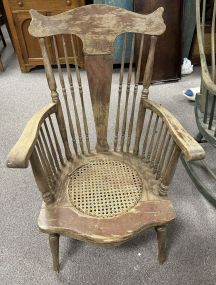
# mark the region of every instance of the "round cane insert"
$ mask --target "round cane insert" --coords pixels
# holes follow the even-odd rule
[[[88,215],[103,218],[112,217],[123,213],[136,205],[140,199],[143,191],[142,185],[142,181],[136,171],[128,165],[120,161],[108,160],[93,160],[77,169],[69,176],[68,191],[69,197],[72,204],[75,207],[80,211]]]

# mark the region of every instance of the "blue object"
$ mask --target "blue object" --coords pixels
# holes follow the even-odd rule
[[[187,89],[185,93],[186,95],[192,97],[194,95],[192,91],[193,90]]]
[[[132,11],[133,11],[133,0],[94,0],[94,4],[105,4],[122,8]],[[123,42],[123,35],[121,35],[115,39],[115,44],[114,63],[118,64],[121,63],[121,57]],[[129,32],[127,35],[127,45],[125,59],[125,63],[128,63],[130,59],[130,52],[131,48],[132,36]]]

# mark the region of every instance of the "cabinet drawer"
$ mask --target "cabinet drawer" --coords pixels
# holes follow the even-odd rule
[[[85,0],[45,0],[47,1],[41,0],[36,0],[38,1],[32,0],[8,0],[9,3],[12,11],[15,10],[28,10],[28,9],[45,10],[49,11],[56,10],[69,10],[79,6],[85,5]]]

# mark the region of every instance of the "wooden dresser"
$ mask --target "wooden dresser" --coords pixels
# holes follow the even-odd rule
[[[182,8],[183,0],[134,0],[134,8],[135,12],[143,14],[148,14],[156,10],[157,8],[162,7],[164,8],[164,15],[163,15],[166,26],[166,30],[164,34],[160,36],[158,40],[157,47],[155,55],[155,60],[153,76],[153,82],[164,81],[177,80],[181,78],[181,66],[182,60],[181,55],[182,45],[181,41],[182,25]],[[145,64],[146,64],[148,47],[150,42],[148,36],[146,36],[144,54],[141,67],[141,74],[140,81],[142,83]],[[139,40],[138,38],[136,47],[139,46]]]
[[[38,40],[29,35],[28,29],[31,19],[29,12],[30,9],[34,9],[40,12],[45,15],[53,15],[81,6],[85,5],[85,0],[3,0],[3,2],[9,25],[12,37],[13,45],[14,45],[19,62],[20,66],[22,72],[28,72],[34,67],[38,65],[43,65],[43,61],[39,45]],[[80,40],[76,37],[75,42],[78,59],[78,64],[83,68],[84,60],[82,50],[82,44]],[[48,41],[48,48],[50,60],[55,63],[53,43]],[[61,46],[59,40],[59,52],[61,58],[61,52],[63,58],[63,47]],[[70,63],[74,63],[72,53],[69,58]]]

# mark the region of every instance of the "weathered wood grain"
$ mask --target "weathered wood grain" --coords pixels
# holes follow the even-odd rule
[[[54,196],[52,192],[51,193],[50,188],[47,177],[45,174],[46,173],[44,170],[40,160],[37,152],[36,149],[34,149],[31,156],[31,164],[34,176],[38,187],[40,192],[41,192],[42,196],[43,199],[46,204],[51,204],[54,200]]]
[[[163,200],[165,201],[154,201],[141,203],[133,212],[113,218],[105,219],[99,219],[82,215],[72,208],[47,207],[41,209],[40,215],[38,221],[40,230],[45,233],[56,232],[75,239],[106,245],[115,245],[120,244],[128,240],[144,230],[161,224],[161,225],[169,223],[175,218],[175,213],[171,204],[170,201]],[[65,222],[68,226],[65,227]]]
[[[158,226],[160,227],[155,227],[156,233],[157,231],[158,247],[158,259],[161,265],[162,264],[165,262],[166,258],[166,226]]]
[[[54,16],[46,17],[33,10],[29,11],[33,19],[30,25],[29,30],[30,34],[36,37],[45,37],[58,34],[76,34],[83,42],[83,49],[86,54],[109,54],[113,52],[114,45],[113,44],[116,37],[120,34],[126,32],[130,32],[154,35],[161,35],[165,30],[165,25],[162,17],[163,11],[162,7],[157,9],[156,11],[149,15],[143,15],[139,14],[119,8],[107,5],[87,5],[89,6],[80,7],[64,13]]]
[[[157,36],[164,32],[165,26],[162,18],[163,8],[160,8],[150,15],[140,15],[118,8],[105,5],[90,5],[55,16],[45,17],[34,11],[31,12],[33,19],[29,29],[32,35],[39,37],[47,79],[53,103],[44,108],[31,119],[19,140],[9,155],[8,167],[27,167],[30,159],[35,179],[42,196],[43,202],[38,222],[41,231],[49,234],[54,270],[59,271],[59,235],[62,234],[80,240],[107,245],[115,245],[123,243],[145,229],[156,227],[159,249],[159,262],[165,261],[166,235],[166,225],[176,217],[171,201],[167,198],[167,191],[175,171],[180,152],[189,160],[201,159],[205,156],[203,149],[183,128],[177,120],[169,112],[159,105],[147,99],[152,75]],[[119,82],[117,114],[113,140],[114,152],[110,151],[107,139],[113,65],[113,46],[115,37],[125,32]],[[97,142],[94,150],[90,152],[90,141],[81,78],[77,62],[73,35],[80,37],[84,43],[85,63],[91,100],[93,111]],[[65,103],[68,121],[66,126],[54,75],[47,50],[46,39],[50,36],[54,45],[54,49],[61,87]],[[151,43],[143,83],[143,89],[139,95],[138,83],[140,66],[145,34],[151,35]],[[125,70],[124,61],[126,50],[127,32],[133,32],[129,67],[125,91],[126,97],[121,115],[123,80]],[[135,33],[141,33],[141,43],[139,51],[138,70],[135,79],[131,111],[129,107],[129,98],[133,75]],[[65,81],[58,49],[59,40],[62,44],[67,75],[74,108],[72,111],[68,100]],[[68,61],[69,47],[75,57],[75,76]],[[82,116],[78,112],[78,102],[75,93],[80,97]],[[137,97],[140,101],[138,117],[135,113]],[[78,205],[74,202],[84,189],[85,193],[79,200]],[[72,143],[67,136],[67,126],[71,133]],[[76,75],[78,85],[76,90],[73,81]],[[76,155],[72,158],[70,142]],[[56,123],[52,120],[51,115],[56,118]],[[76,142],[75,133],[80,138]],[[132,139],[133,132],[136,137]],[[88,152],[84,151],[86,145]],[[58,34],[58,45],[56,40]]]
[[[109,147],[107,141],[108,114],[109,110],[110,95],[112,78],[113,61],[113,57],[110,55],[85,55],[85,65],[87,73],[92,104],[93,108],[97,137],[97,141],[96,150],[99,152],[108,151]]]
[[[127,35],[125,32],[124,37],[123,45],[122,49],[121,64],[121,66],[119,80],[118,100],[117,111],[116,118],[115,131],[114,146],[114,150],[117,151],[118,139],[119,129],[120,111],[121,100],[122,94],[123,81],[124,73],[124,69],[125,59],[126,49]]]
[[[206,11],[205,7],[206,1],[203,1],[203,10],[202,8],[203,13],[202,17],[202,21],[201,22],[200,15],[201,15],[200,10],[200,1],[198,0],[196,0],[196,18],[197,34],[199,49],[200,57],[201,61],[202,73],[202,81],[207,90],[213,94],[216,94],[216,86],[214,82],[214,80],[212,80],[211,75],[208,68],[207,64],[206,57],[204,49],[204,37],[205,17],[205,11]],[[216,14],[216,11],[214,11],[215,12]],[[214,21],[214,16],[213,19]],[[202,22],[202,27],[201,25]]]
[[[135,34],[133,34],[131,46],[131,50],[130,59],[129,67],[127,81],[126,94],[126,98],[124,107],[124,111],[122,127],[121,142],[121,149],[119,150],[123,151],[124,150],[125,136],[127,122],[128,104],[130,91],[131,85],[133,64],[134,60],[134,56],[135,38]]]
[[[149,85],[150,87],[153,72],[154,60],[155,48],[156,50],[157,37],[153,36],[151,36],[150,47],[148,56],[147,61],[143,78],[143,86],[142,95],[144,99],[148,99],[149,89]]]
[[[128,153],[129,149],[131,142],[131,137],[133,128],[135,111],[135,107],[138,90],[138,86],[140,74],[141,63],[143,51],[144,41],[144,36],[142,33],[141,40],[141,41],[139,49],[139,54],[137,67],[135,81],[133,96],[132,108],[131,113],[129,125],[128,130],[128,131],[127,145],[126,150]]]
[[[144,107],[149,108],[153,111],[158,115],[163,118],[164,122],[166,125],[168,129],[170,134],[183,153],[186,160],[193,160],[202,159],[205,157],[205,153],[203,149],[191,135],[186,131],[175,117],[168,111],[160,105],[149,100],[144,100]]]
[[[60,267],[59,264],[59,235],[54,233],[53,234],[49,234],[49,241],[52,255],[53,259],[53,270],[57,272],[59,272]]]
[[[11,168],[24,168],[28,167],[29,159],[33,150],[38,137],[38,135],[41,125],[46,117],[51,114],[57,111],[57,105],[54,103],[50,103],[50,104],[43,108],[33,116],[26,126],[21,136],[8,155],[7,166]]]

